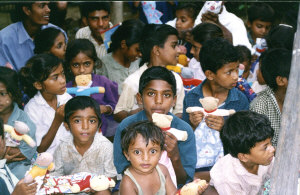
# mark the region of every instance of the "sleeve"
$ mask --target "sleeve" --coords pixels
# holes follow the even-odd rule
[[[13,65],[14,63],[12,59],[9,51],[7,45],[6,46],[3,42],[3,38],[0,34],[0,66],[5,66],[7,62],[8,62]]]
[[[60,144],[55,151],[53,155],[54,159],[53,162],[54,162],[55,168],[53,172],[50,172],[50,175],[57,176],[62,176],[64,175],[63,164],[64,164],[62,156],[63,155],[62,146],[63,148],[62,144]]]
[[[134,101],[136,93],[134,91],[131,86],[124,82],[122,86],[123,89],[116,106],[115,109],[114,114],[116,114],[121,111],[126,110],[124,111],[130,112],[132,109],[134,105]]]
[[[82,29],[80,29],[76,32],[75,37],[75,39],[79,39],[83,37],[81,31],[82,33]]]
[[[111,142],[107,141],[104,148],[106,152],[105,153],[104,161],[105,160],[104,164],[104,168],[105,176],[109,177],[113,177],[117,176],[117,172],[113,162],[113,146]]]
[[[177,87],[176,85],[177,91],[177,99],[175,107],[172,113],[175,114],[182,113],[183,111],[183,102],[185,94],[183,84],[181,77],[180,79],[176,79]]]
[[[250,51],[252,51],[252,47],[247,36],[247,31],[242,20],[236,16],[237,17],[235,21],[231,24],[231,28],[228,28],[224,25],[228,30],[232,33],[233,43],[234,46],[239,45],[243,45],[247,47]]]
[[[260,114],[266,115],[266,116],[268,115],[267,111],[268,113],[267,103],[266,103],[262,100],[260,96],[259,96],[253,100],[250,105],[250,110],[256,112]]]
[[[118,101],[118,85],[117,83],[110,80],[103,76],[106,80],[105,84],[104,88],[105,87],[104,100],[108,106],[109,104],[113,109],[114,110]]]
[[[125,120],[123,120],[117,128],[116,133],[114,138],[113,147],[114,164],[116,168],[118,173],[121,174],[130,163],[127,160],[122,151],[121,144],[121,133],[126,126],[123,121]]]
[[[183,120],[189,124],[190,124],[189,115],[186,111],[186,110],[188,107],[187,97],[186,95],[183,101],[183,109],[182,120]]]
[[[189,182],[193,181],[197,160],[196,155],[197,157],[196,149],[195,136],[192,129],[189,125],[182,121],[180,121],[184,123],[181,128],[177,128],[179,129],[186,130],[188,134],[188,139],[185,141],[184,142],[180,141],[178,142],[178,146],[180,154],[183,167],[188,176],[187,181],[185,182]]]

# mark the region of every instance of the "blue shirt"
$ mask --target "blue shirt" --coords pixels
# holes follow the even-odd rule
[[[18,22],[11,24],[0,31],[0,66],[4,66],[8,62],[13,66],[14,70],[19,71],[34,54],[33,50],[35,49],[34,43],[32,39],[26,31],[22,22]],[[50,23],[47,25],[42,26],[42,30],[49,27],[53,27],[61,30],[64,34],[66,38],[66,43],[67,41],[67,35],[62,29]]]
[[[223,105],[217,108],[224,109],[233,109],[236,111],[245,110],[249,110],[249,102],[246,96],[241,92],[235,88],[231,88],[233,89],[230,89],[227,97]],[[204,80],[201,84],[196,87],[186,94],[184,99],[183,106],[183,114],[182,119],[188,123],[190,123],[189,116],[189,114],[185,110],[189,107],[197,106],[202,107],[202,106],[199,100],[200,98],[204,98],[203,91],[203,84],[208,80]]]
[[[196,161],[196,152],[195,137],[192,128],[185,122],[169,112],[168,115],[172,115],[173,119],[171,125],[172,128],[178,128],[176,129],[187,131],[188,135],[188,139],[185,141],[178,141],[178,147],[180,155],[181,162],[185,171],[187,175],[187,182],[192,181],[194,176]],[[122,151],[121,144],[121,133],[126,127],[135,122],[146,120],[148,120],[145,111],[142,111],[128,117],[121,122],[118,127],[115,134],[113,146],[114,150],[114,163],[118,173],[122,173],[130,164],[125,157]]]

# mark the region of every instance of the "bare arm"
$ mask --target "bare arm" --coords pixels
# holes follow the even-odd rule
[[[49,148],[53,141],[59,128],[62,123],[64,119],[64,106],[66,105],[62,105],[58,108],[57,108],[54,119],[48,131],[44,136],[41,141],[40,145],[37,148],[37,150],[39,153],[44,152]]]
[[[5,157],[3,158],[7,159],[7,162],[12,162],[25,160],[26,158],[21,152],[19,148],[15,147],[13,147],[7,146],[6,149]]]
[[[167,168],[163,165],[159,164],[159,166],[161,170],[165,177],[166,181],[165,185],[166,187],[166,194],[169,195],[174,195],[176,193],[177,189],[172,181],[171,177]]]
[[[196,112],[193,112],[189,114],[190,124],[193,129],[194,130],[195,130],[203,119],[204,115],[203,112],[199,111],[194,111]]]
[[[143,110],[143,108],[139,108],[141,107],[138,108],[134,110],[130,110],[132,111],[128,112],[124,110],[121,111],[115,114],[114,115],[114,120],[115,120],[120,123],[121,121],[127,117],[137,113],[137,112],[141,112],[139,111]]]
[[[27,195],[35,195],[36,193],[37,187],[37,183],[31,182],[33,183],[25,183],[24,184],[23,179],[19,181],[15,187],[14,190],[11,195],[20,195],[18,194]]]

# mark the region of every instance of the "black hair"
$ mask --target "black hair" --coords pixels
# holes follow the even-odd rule
[[[23,9],[23,7],[27,7],[30,11],[32,8],[32,4],[33,6],[34,2],[30,2],[22,1],[24,2],[19,2],[15,3],[15,9],[11,14],[11,18],[12,22],[24,21],[27,16],[24,12]]]
[[[215,73],[227,63],[236,62],[238,61],[238,53],[235,47],[230,43],[226,40],[218,37],[219,38],[214,38],[205,42],[202,47],[199,56],[201,66],[204,72],[208,70],[213,71],[211,72]]]
[[[157,66],[153,66],[144,71],[140,78],[139,83],[139,93],[142,95],[144,88],[148,85],[150,81],[155,80],[160,80],[165,81],[171,85],[171,88],[174,96],[176,96],[176,81],[175,77],[172,72],[165,68],[166,67]]]
[[[2,118],[0,118],[0,135],[2,138],[3,140],[4,138],[4,124]]]
[[[141,37],[142,37],[139,45],[142,56],[142,59],[140,65],[150,61],[151,54],[153,47],[157,45],[158,46],[162,48],[163,48],[166,41],[170,35],[174,35],[178,37],[178,31],[173,27],[169,25],[165,24],[146,24],[144,28],[143,29]]]
[[[83,53],[94,61],[94,69],[96,65],[96,64],[99,60],[99,59],[96,52],[95,47],[92,42],[87,39],[76,39],[71,41],[67,44],[67,46],[65,55],[65,59],[64,68],[66,74],[67,80],[68,81],[73,80],[74,78],[74,76],[72,72],[71,71],[70,64],[74,57],[75,58],[79,53]]]
[[[274,48],[285,48],[289,50],[292,50],[293,48],[294,37],[295,31],[293,27],[288,25],[282,24],[279,25],[271,29],[267,35],[266,38],[267,45],[269,49]]]
[[[80,6],[80,9],[81,17],[88,17],[89,13],[99,10],[103,10],[109,13],[107,14],[110,14],[110,3],[108,2],[82,2]]]
[[[22,83],[24,92],[31,98],[36,94],[38,90],[32,85],[36,82],[42,82],[46,80],[52,72],[56,70],[59,65],[63,62],[57,57],[52,54],[38,54],[29,59],[24,67],[21,68],[19,74],[20,78],[20,82]]]
[[[248,61],[250,65],[251,61],[251,52],[246,46],[242,45],[238,45],[234,47],[236,48],[238,53],[239,61],[241,63],[245,61]]]
[[[220,133],[220,137],[223,144],[225,154],[226,153],[230,153],[232,156],[237,158],[238,153],[246,154],[250,154],[251,148],[255,147],[256,143],[260,142],[273,137],[274,131],[269,120],[267,116],[251,111],[239,111],[234,114],[227,119]]]
[[[35,54],[48,53],[50,52],[51,48],[54,44],[55,40],[61,32],[63,34],[61,30],[58,29],[53,27],[49,27],[40,31],[35,37],[34,42],[35,46],[34,51]]]
[[[140,42],[142,32],[144,25],[145,24],[141,21],[137,19],[131,19],[123,22],[121,26],[119,26],[117,30],[112,34],[111,39],[111,43],[108,52],[113,52],[117,50],[117,49],[121,47],[121,41],[124,40],[125,40],[127,47],[129,47],[132,45]]]
[[[215,24],[211,23],[202,23],[193,28],[192,32],[193,40],[201,44],[202,46],[204,43],[204,42],[213,38],[219,37],[223,38],[224,37],[223,32],[221,28]]]
[[[152,143],[159,144],[161,149],[162,150],[163,150],[164,142],[164,136],[161,129],[152,122],[147,120],[143,121],[136,122],[130,125],[122,131],[121,136],[121,143],[122,151],[127,153],[128,151],[129,146],[134,143],[135,139],[139,133],[145,140],[147,146],[150,140]]]
[[[276,49],[271,49],[267,50],[261,62],[261,72],[264,79],[266,83],[271,89],[276,90],[278,87],[276,80],[276,77],[279,76],[289,78],[292,56],[292,51],[282,48],[274,48]]]
[[[6,67],[0,66],[0,73],[1,71],[0,78],[0,83],[2,83],[5,85],[7,92],[14,102],[16,102],[21,109],[22,105],[22,94],[19,87],[19,79],[18,75],[16,71]]]
[[[68,101],[65,106],[64,111],[64,122],[66,122],[70,127],[70,123],[69,125],[71,115],[75,113],[75,112],[79,110],[83,110],[87,108],[92,108],[97,116],[99,122],[98,127],[100,127],[101,123],[101,114],[100,107],[96,100],[88,96],[76,96]]]
[[[193,21],[195,21],[198,15],[200,10],[199,6],[197,6],[197,3],[191,2],[179,2],[176,8],[176,11],[181,10],[186,10],[189,16],[189,17],[193,19]]]
[[[265,3],[254,3],[248,10],[248,21],[251,23],[256,20],[260,20],[264,22],[269,22],[273,23],[274,21],[275,12],[274,12],[273,8],[269,5]]]

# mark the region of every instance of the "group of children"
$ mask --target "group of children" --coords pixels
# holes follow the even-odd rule
[[[49,174],[60,176],[84,172],[102,174],[119,181],[113,191],[122,194],[175,194],[177,189],[197,178],[204,179],[211,184],[207,190],[221,194],[253,194],[262,193],[262,186],[270,177],[277,143],[280,132],[281,113],[287,88],[292,55],[293,28],[286,25],[279,25],[268,33],[274,17],[264,17],[263,11],[274,16],[273,8],[263,3],[258,13],[250,9],[248,22],[250,42],[255,45],[257,38],[266,38],[268,49],[259,56],[251,56],[251,51],[245,46],[234,46],[225,25],[221,23],[221,13],[203,17],[202,23],[194,27],[198,10],[189,3],[181,3],[176,10],[176,28],[166,24],[146,24],[134,19],[124,21],[112,35],[109,53],[99,59],[94,44],[88,39],[76,39],[67,43],[66,34],[59,29],[50,27],[39,31],[34,38],[34,54],[18,72],[6,67],[0,67],[0,168],[6,171],[0,173],[0,186],[5,194],[13,193],[36,194],[36,184],[26,184],[14,178],[22,179],[38,153],[49,152],[54,155],[55,171]],[[191,59],[189,66],[194,72],[194,77],[204,81],[185,95],[182,79],[178,74],[167,69],[167,65],[177,65],[180,51],[179,42],[184,44]],[[13,126],[15,121],[24,121],[29,127],[29,135],[37,142],[37,147],[31,147],[22,141],[18,147],[5,146],[4,123]],[[228,118],[198,111],[187,113],[187,107],[203,107],[198,99],[211,96],[219,99],[217,109],[233,109],[237,112]],[[172,133],[162,130],[152,122],[152,113],[166,114],[173,117],[170,127],[187,132],[187,140],[179,141]],[[89,96],[72,96],[66,92],[69,87],[77,87],[79,91],[92,87],[103,87],[106,92],[93,94]],[[252,80],[257,76],[258,85],[266,84],[265,89],[254,96],[250,87]],[[92,75],[87,86],[79,86],[75,79],[79,75]],[[159,161],[164,154],[169,164]],[[96,194],[112,194],[109,189]],[[198,193],[202,193],[206,189],[200,189]],[[244,86],[249,86],[247,91]]]

